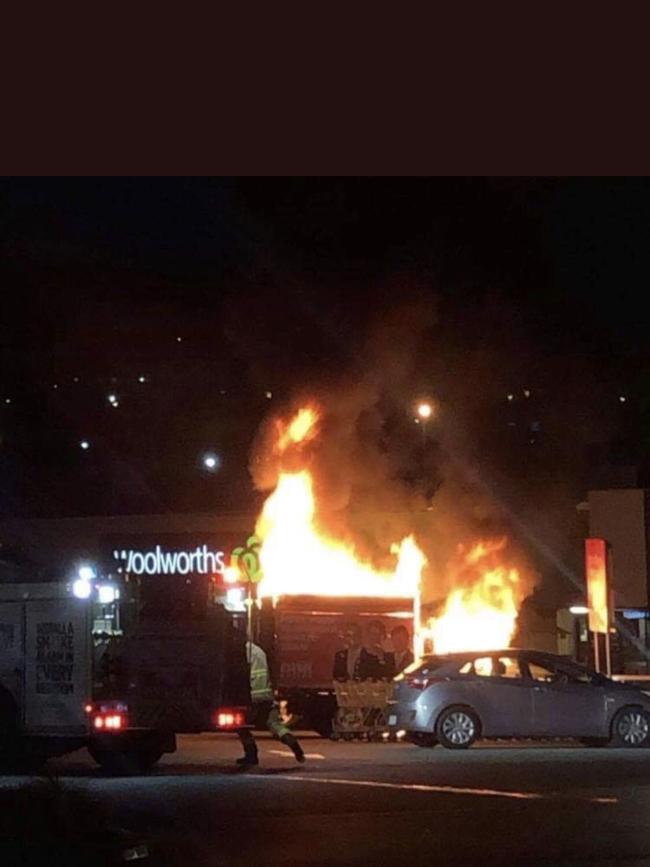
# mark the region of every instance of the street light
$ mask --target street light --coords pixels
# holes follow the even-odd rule
[[[221,465],[221,459],[215,452],[206,452],[202,457],[202,467],[208,472],[213,473],[219,470]]]

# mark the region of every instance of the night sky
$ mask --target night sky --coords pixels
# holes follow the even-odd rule
[[[475,461],[513,510],[536,504],[561,525],[563,513],[609,473],[639,467],[643,482],[650,440],[649,360],[644,299],[650,280],[650,181],[628,179],[76,179],[5,179],[0,186],[0,276],[2,287],[2,364],[0,370],[1,517],[219,510],[251,511],[259,501],[248,474],[248,456],[255,432],[267,413],[316,381],[344,382],[369,369],[368,338],[400,308],[421,311],[426,325],[402,344],[413,365],[413,389],[390,394],[385,424],[401,412],[408,420],[417,394],[430,393],[444,401]],[[420,433],[413,426],[408,484],[426,485],[426,470],[411,471]],[[206,472],[200,460],[207,450],[219,455],[219,471]]]

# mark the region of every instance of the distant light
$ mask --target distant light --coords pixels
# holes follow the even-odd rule
[[[569,608],[570,613],[576,615],[585,615],[589,613],[588,607],[581,605],[574,605]]]
[[[512,393],[508,393],[507,396],[507,400],[509,401],[513,401],[514,399],[514,394]]]
[[[82,565],[78,570],[79,579],[86,581],[90,581],[96,577],[96,572],[94,568],[88,565]]]
[[[220,468],[221,464],[221,460],[218,455],[212,452],[208,452],[203,455],[202,460],[202,464],[205,469],[211,472],[214,472]]]
[[[107,395],[107,399],[110,404],[114,404],[117,403],[118,399],[116,394],[115,393],[111,393]]]
[[[80,377],[76,376],[73,378],[73,382],[77,383],[79,382],[79,378]]]
[[[110,585],[100,585],[98,588],[98,599],[99,603],[104,604],[110,604],[114,602],[116,598],[116,590],[114,586]]]
[[[5,398],[5,401],[4,401],[6,405],[10,405],[11,403],[11,398]]]
[[[273,396],[271,391],[266,391],[265,394],[266,399],[272,399],[272,395]]]
[[[420,424],[420,419],[416,417],[414,419],[414,423],[416,424]]]
[[[55,383],[54,385],[53,383],[53,389],[58,389],[59,385]]]
[[[183,338],[181,336],[177,336],[176,338],[176,342],[181,343]]]
[[[138,378],[138,382],[141,383],[146,383],[147,381],[147,380],[146,376],[142,375],[141,374]]]
[[[88,440],[84,439],[85,440],[80,441],[79,445],[82,450],[88,450],[90,447],[90,443]]]
[[[92,586],[89,580],[80,577],[73,582],[72,589],[74,596],[80,599],[87,599],[90,597],[92,590]]]
[[[417,411],[420,418],[425,420],[430,418],[432,414],[432,407],[430,403],[423,402],[418,405]]]
[[[626,396],[624,395],[620,395],[618,399],[619,399],[619,402],[624,403],[626,402]]]
[[[524,389],[523,391],[524,397],[529,398],[530,398],[531,394],[531,391],[528,389]]]
[[[118,408],[119,406],[119,401],[116,400],[116,401],[111,402],[111,406],[114,408]]]

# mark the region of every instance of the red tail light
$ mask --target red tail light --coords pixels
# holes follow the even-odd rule
[[[407,685],[412,688],[424,690],[429,686],[437,682],[441,682],[444,678],[427,675],[417,672],[412,673],[412,674],[405,676],[404,680]]]
[[[85,709],[90,718],[92,727],[97,731],[118,732],[128,727],[127,705],[121,702],[114,702],[112,703],[93,705],[86,705]]]
[[[227,729],[240,728],[246,725],[246,709],[237,707],[235,708],[220,708],[215,711],[212,716],[212,720],[215,727],[222,729]]]
[[[93,725],[96,730],[116,731],[121,730],[127,727],[127,720],[124,714],[120,713],[109,713],[107,714],[98,714],[93,717]]]

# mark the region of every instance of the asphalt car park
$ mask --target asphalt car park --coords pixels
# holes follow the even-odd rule
[[[453,863],[604,864],[650,859],[650,750],[590,749],[568,740],[538,744],[485,741],[468,750],[420,749],[408,743],[331,742],[305,733],[301,738],[308,757],[305,766],[297,764],[289,750],[268,736],[260,736],[260,768],[241,772],[233,764],[241,749],[235,737],[214,735],[180,736],[178,752],[164,757],[149,777],[111,778],[104,776],[84,751],[48,763],[51,778],[64,792],[87,795],[120,827],[147,843],[158,864],[236,865],[253,863],[262,851],[265,864]],[[1,777],[0,792],[34,786],[35,778]]]

